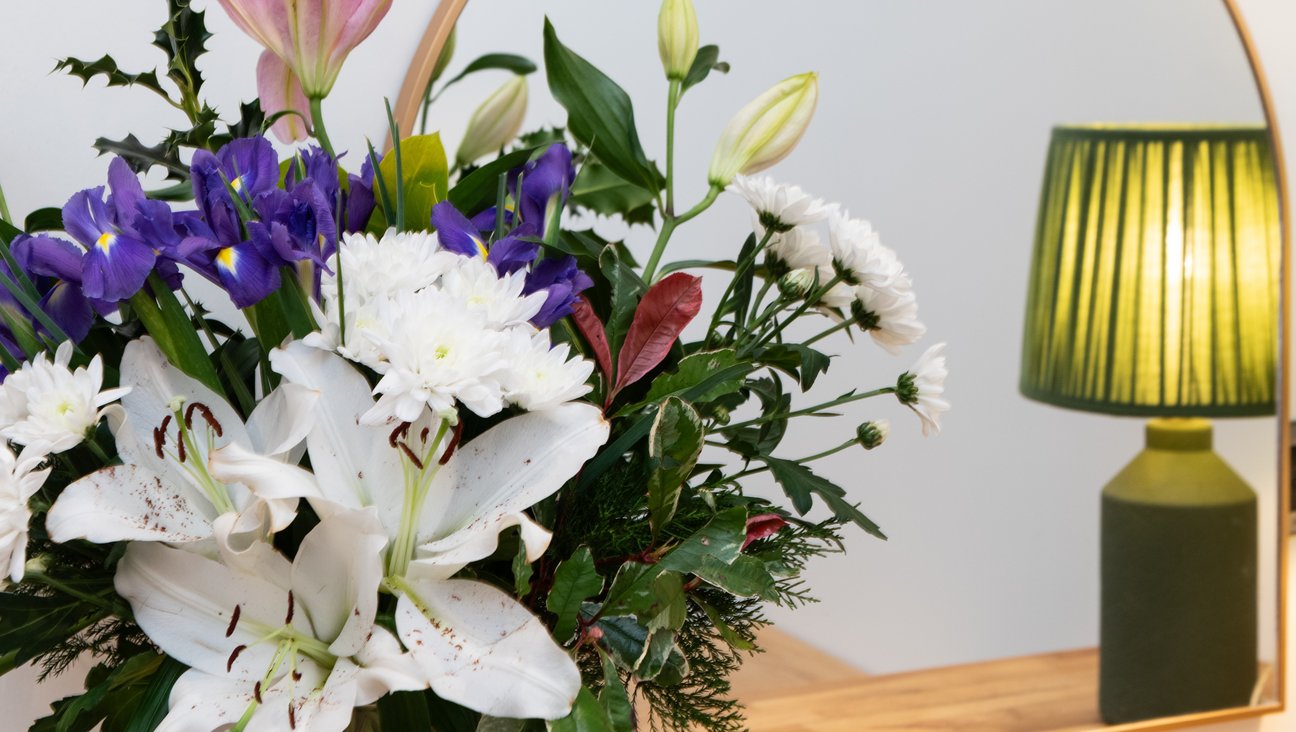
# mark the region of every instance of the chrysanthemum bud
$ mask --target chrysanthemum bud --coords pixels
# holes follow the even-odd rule
[[[889,435],[890,427],[888,420],[877,420],[861,424],[857,429],[857,440],[864,449],[871,450],[881,445]]]
[[[744,107],[731,119],[720,138],[708,174],[708,180],[714,186],[726,186],[737,173],[750,175],[773,165],[789,154],[803,136],[813,115],[818,96],[817,73],[809,72],[786,79],[765,92]]]
[[[916,381],[916,376],[911,372],[904,372],[900,376],[897,382],[896,391],[896,395],[899,401],[903,404],[912,406],[918,403],[919,391]]]
[[[24,571],[27,574],[44,574],[49,565],[49,556],[41,554],[30,558],[25,562]]]
[[[667,78],[671,80],[683,80],[688,73],[696,57],[699,45],[699,35],[695,11],[692,0],[663,0],[658,21],[658,40],[659,52]]]
[[[785,273],[778,280],[778,286],[781,293],[786,296],[797,298],[803,297],[809,293],[816,283],[816,273],[809,269],[797,269]],[[776,258],[769,258],[766,266],[773,270],[779,268],[786,269],[786,265]]]
[[[471,163],[481,157],[496,151],[515,139],[522,125],[527,108],[528,94],[525,76],[517,75],[489,96],[474,112],[469,120],[466,133],[456,155],[456,163],[461,166]]]

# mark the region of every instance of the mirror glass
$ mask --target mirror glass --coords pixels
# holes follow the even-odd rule
[[[821,663],[838,682],[1059,652],[1081,688],[1072,694],[1072,724],[1099,722],[1096,699],[1100,613],[1100,491],[1143,448],[1145,420],[1056,408],[1023,397],[1018,391],[1029,274],[1051,128],[1063,123],[1264,123],[1262,107],[1239,39],[1220,0],[1068,1],[1005,0],[788,4],[769,0],[698,3],[702,43],[716,43],[735,73],[712,77],[680,107],[679,199],[690,203],[705,192],[705,169],[717,134],[735,110],[776,80],[811,68],[821,72],[820,102],[814,123],[796,151],[769,173],[842,205],[871,222],[912,272],[929,343],[948,341],[950,412],[940,437],[923,438],[916,418],[893,401],[871,400],[843,408],[844,420],[890,419],[893,433],[881,450],[838,453],[815,468],[850,487],[851,497],[890,537],[885,543],[853,530],[846,553],[811,564],[805,584],[821,602],[795,610],[769,609],[779,630],[843,663]],[[662,155],[664,85],[655,58],[655,4],[537,3],[499,0],[473,0],[460,20],[456,65],[489,51],[506,50],[540,58],[540,18],[547,12],[560,34],[632,93],[641,137],[653,158]],[[1278,608],[1278,434],[1275,416],[1214,419],[1215,450],[1258,494],[1258,702],[1273,700]],[[841,339],[824,348],[838,357],[813,394],[823,398],[888,384],[922,352],[914,347],[897,359],[867,341],[852,345]],[[729,258],[737,252],[748,214],[740,200],[726,196],[710,213],[680,232],[667,258]],[[471,109],[500,81],[481,77],[450,89],[432,112],[432,123],[455,145]],[[769,669],[780,691],[753,679],[753,728],[789,710],[770,697],[794,691],[795,679]],[[528,127],[562,123],[565,116],[534,77]],[[789,434],[777,453],[795,458],[822,450],[824,438],[810,425]],[[653,233],[642,227],[622,233],[637,253],[649,251]],[[706,274],[708,295],[718,297],[726,281],[723,273]],[[771,660],[794,665],[779,639]]]

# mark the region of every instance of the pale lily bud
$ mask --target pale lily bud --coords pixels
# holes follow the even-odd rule
[[[864,423],[857,428],[857,441],[865,450],[871,450],[881,445],[889,435],[890,429],[889,421],[883,419]]]
[[[699,34],[695,11],[692,0],[663,0],[658,21],[658,40],[659,52],[667,78],[671,80],[683,80],[688,73],[697,55],[699,44]]]
[[[523,122],[527,108],[528,95],[526,77],[518,75],[506,83],[489,96],[472,114],[463,140],[456,154],[456,163],[461,166],[468,164],[485,155],[495,152],[516,138]]]
[[[441,77],[451,61],[456,47],[457,35],[457,26],[451,30],[451,31],[436,61],[430,81],[434,82],[441,78]]]
[[[817,73],[809,72],[786,79],[765,92],[744,107],[731,119],[720,138],[707,176],[713,186],[726,186],[736,174],[750,175],[770,167],[788,155],[804,134],[813,115],[818,96]]]

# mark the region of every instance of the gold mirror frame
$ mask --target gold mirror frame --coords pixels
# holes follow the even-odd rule
[[[1272,97],[1256,46],[1236,0],[1220,0],[1227,10],[1244,50],[1261,103],[1275,161],[1282,227],[1282,280],[1280,285],[1279,372],[1277,376],[1279,433],[1279,522],[1277,548],[1278,593],[1277,648],[1275,663],[1277,700],[1273,702],[1126,724],[1095,727],[1095,731],[1118,732],[1179,729],[1260,716],[1283,711],[1286,707],[1287,659],[1288,543],[1291,505],[1291,435],[1288,386],[1290,364],[1291,250],[1291,228],[1286,165]],[[469,0],[441,0],[431,18],[404,78],[394,109],[394,115],[402,137],[412,134],[422,107],[423,97],[439,56]],[[389,138],[385,148],[390,149],[392,142]]]

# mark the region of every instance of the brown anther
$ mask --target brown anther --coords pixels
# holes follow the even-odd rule
[[[153,440],[155,451],[155,453],[159,460],[165,459],[163,448],[165,444],[165,433],[159,428],[153,428]]]
[[[260,704],[262,703],[261,691],[262,683],[261,681],[257,681],[254,686],[254,698],[257,703]]]
[[[297,682],[301,681],[303,674],[298,670],[294,670],[292,673],[292,677],[293,681]]]
[[[200,403],[194,403],[191,408],[196,408],[205,421],[209,424],[211,428],[215,433],[217,437],[223,436],[223,427],[215,417],[211,409],[204,404]]]
[[[178,439],[177,442],[178,454],[178,458],[179,462],[183,464],[186,460],[186,451],[184,441],[183,439]]]
[[[231,637],[236,628],[241,614],[241,606],[236,604],[233,610],[230,622],[225,633],[225,637]]]
[[[291,730],[296,728],[295,709],[291,701],[288,708],[288,713],[290,726]]]
[[[424,470],[424,464],[409,447],[406,443],[400,441],[396,446],[403,451],[410,461],[420,470]]]
[[[199,404],[196,402],[191,402],[185,410],[183,418],[184,425],[188,429],[192,429],[192,416],[195,409]]]
[[[461,439],[465,422],[460,421],[456,426],[449,444],[439,461],[439,465],[445,465],[452,457]]]
[[[164,418],[159,429],[164,435],[169,425],[172,420],[172,415],[168,414],[164,416]]]
[[[234,648],[227,662],[227,673],[232,671],[232,667],[241,652],[247,648],[243,643]]]
[[[397,426],[389,435],[389,445],[393,448],[397,448],[400,438],[407,436],[410,428],[410,423],[404,422]]]
[[[430,432],[430,427],[424,427],[420,434],[420,442],[426,443],[428,439]]]
[[[289,624],[292,622],[294,613],[294,593],[289,589],[288,596],[288,602],[285,624]]]

